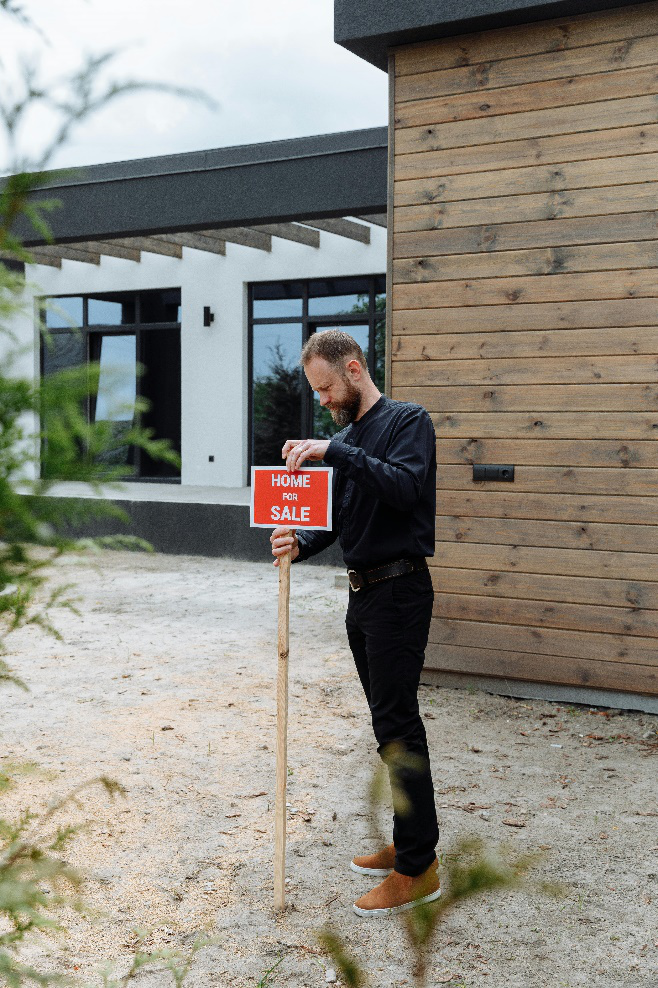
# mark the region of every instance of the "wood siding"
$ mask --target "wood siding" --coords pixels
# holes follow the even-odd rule
[[[437,594],[426,664],[435,670],[658,695],[658,2],[409,46],[392,52],[391,136],[394,182],[389,269],[391,314],[391,396],[426,405],[437,431],[437,523],[433,578]],[[515,482],[473,482],[472,463],[515,464]]]

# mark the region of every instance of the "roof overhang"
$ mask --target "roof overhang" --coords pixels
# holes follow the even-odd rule
[[[74,175],[64,180],[55,178],[30,195],[33,202],[46,197],[59,199],[63,206],[47,216],[57,244],[127,238],[248,227],[322,219],[385,214],[387,203],[387,128],[370,129],[95,165],[77,169]],[[23,217],[14,230],[28,248],[45,242]]]
[[[389,49],[398,46],[483,30],[487,30],[530,22],[575,15],[630,5],[630,0],[551,0],[541,3],[530,0],[421,0],[334,0],[334,41],[380,69],[387,70]]]

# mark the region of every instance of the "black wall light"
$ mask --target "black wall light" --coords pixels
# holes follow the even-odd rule
[[[210,327],[213,322],[214,322],[215,316],[210,307],[208,306],[204,306],[203,313],[203,323],[204,327]]]

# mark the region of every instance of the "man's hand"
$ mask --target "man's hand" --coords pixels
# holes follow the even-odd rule
[[[297,537],[295,531],[287,527],[279,527],[275,529],[270,537],[270,541],[272,545],[272,553],[276,558],[273,564],[275,566],[279,566],[279,557],[290,553],[292,562],[299,554],[299,549]]]
[[[329,446],[330,440],[320,440],[308,439],[306,440],[287,440],[282,449],[282,458],[286,459],[286,467],[288,471],[295,471],[300,469],[305,460],[318,461],[323,459]]]

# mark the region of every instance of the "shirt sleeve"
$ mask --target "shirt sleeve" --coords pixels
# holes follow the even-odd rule
[[[436,437],[434,427],[427,411],[420,407],[402,415],[395,426],[385,461],[368,455],[359,446],[352,446],[332,439],[325,455],[324,462],[335,467],[357,483],[366,487],[378,498],[398,510],[407,511],[412,509],[420,500],[435,449]]]
[[[307,529],[297,530],[299,554],[293,562],[301,562],[327,548],[336,541],[338,533],[335,479],[334,474],[332,502],[332,530],[317,529]]]
[[[325,549],[336,541],[337,535],[336,530],[323,530],[305,529],[297,532],[299,554],[293,562],[301,562]]]

